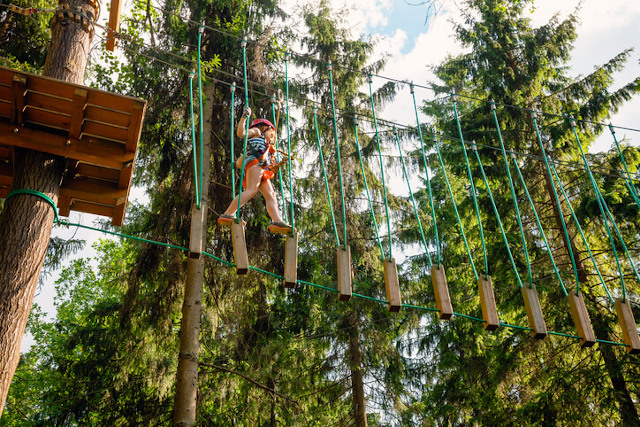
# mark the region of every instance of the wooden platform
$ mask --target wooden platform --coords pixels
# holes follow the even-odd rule
[[[61,156],[67,158],[67,170],[62,184],[58,207],[62,216],[68,216],[70,211],[78,211],[111,217],[113,225],[121,226],[124,218],[146,103],[141,100],[6,68],[0,66],[0,199],[9,193],[13,178],[14,147],[20,147]]]

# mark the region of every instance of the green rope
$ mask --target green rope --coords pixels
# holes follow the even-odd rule
[[[507,176],[509,182],[517,220],[519,227],[527,266],[529,283],[529,287],[533,288],[533,277],[532,272],[525,235],[516,194],[511,174],[508,160],[496,112],[495,102],[492,100],[490,104],[496,126],[497,131],[505,165]]]
[[[289,187],[290,193],[290,205],[291,227],[291,236],[294,236],[295,232],[295,224],[293,190],[292,168],[291,157],[290,131],[289,98],[288,64],[290,56],[290,52],[285,52],[285,75],[286,97],[286,116],[287,138],[288,164]]]
[[[576,225],[587,250],[593,265],[608,296],[611,303],[613,304],[614,302],[612,297],[601,274],[594,257],[591,251],[590,246],[582,229],[580,225],[576,214],[571,205],[570,200],[567,194],[564,189],[563,185],[555,168],[555,167],[551,162],[550,166],[554,177],[563,195],[563,197],[568,206],[573,220]],[[555,190],[555,184],[553,184],[553,177],[552,179],[552,184]]]
[[[242,161],[242,166],[240,174],[240,182],[238,194],[238,205],[236,217],[236,222],[240,223],[241,220],[240,215],[241,202],[242,188],[242,183],[244,179],[245,165],[246,153],[247,149],[249,126],[249,117],[245,117],[245,128],[243,148]],[[241,44],[243,60],[244,86],[245,94],[245,108],[249,105],[248,93],[247,63],[246,54],[246,50],[247,42],[245,39],[241,39]]]
[[[188,248],[162,242],[155,241],[126,234],[97,228],[77,223],[72,223],[62,220],[55,220],[54,222],[61,225],[78,227],[124,238],[178,250],[185,252],[189,252]],[[207,252],[203,250],[202,254],[229,267],[235,267],[235,264]],[[297,283],[332,292],[337,293],[337,289],[331,288],[310,282],[298,280]],[[278,280],[284,280],[283,276],[249,265],[249,269],[268,275]],[[434,313],[439,312],[436,308],[427,307],[408,304],[402,304],[402,307],[407,308],[417,309]],[[382,299],[370,297],[362,294],[353,293],[354,297],[368,300],[383,304],[388,304],[388,301]],[[455,312],[453,314],[459,317],[469,319],[484,324],[484,320],[479,318]],[[500,322],[500,325],[511,329],[529,331],[532,329]],[[581,339],[581,337],[552,331],[548,331],[547,334],[577,339]],[[597,339],[596,342],[612,345],[623,346],[627,344]]]
[[[567,248],[573,267],[576,284],[576,295],[579,294],[579,279],[577,267],[568,231],[564,217],[562,213],[562,208],[555,186],[553,183],[553,178],[547,156],[545,151],[534,111],[530,109],[530,113],[536,133],[539,145],[546,168],[547,172],[549,176],[554,197],[561,221],[566,242],[567,242]],[[570,202],[566,199],[568,204]]]
[[[235,107],[235,94],[236,86],[233,82],[230,87],[231,97],[230,120],[230,140],[231,174],[232,194],[232,198],[236,198],[235,177],[235,158],[234,154],[235,126],[235,113],[234,115]]]
[[[640,281],[640,276],[637,271],[633,260],[629,252],[626,244],[621,234],[613,216],[610,211],[602,193],[594,178],[583,151],[580,142],[575,125],[575,121],[571,118],[572,127],[581,152],[582,157],[596,195],[610,239],[618,267],[620,275],[622,287],[622,301],[626,302],[626,286],[624,281],[624,277],[613,239],[612,235],[607,224],[607,214],[614,228],[627,257],[628,260],[631,265],[637,280]]]
[[[415,89],[412,82],[410,85],[410,91],[412,95],[414,108],[416,119],[418,132],[421,145],[421,152],[424,165],[428,191],[435,237],[436,251],[437,263],[439,267],[442,264],[438,231],[433,197],[431,185],[431,179],[429,175],[430,171],[429,165],[425,153],[424,142],[419,119],[415,94]]]
[[[190,75],[190,106],[191,118],[192,140],[193,165],[194,167],[194,181],[195,191],[196,205],[199,210],[201,207],[199,184],[198,170],[197,163],[197,152],[195,128],[194,106],[193,99],[193,78],[195,77],[195,73],[192,71]]]
[[[471,253],[470,249],[464,230],[455,199],[447,174],[442,156],[439,147],[437,137],[434,133],[433,139],[434,145],[439,161],[450,197],[451,198],[458,225],[463,239],[469,260],[476,280],[479,278]]]
[[[347,246],[347,230],[346,213],[344,192],[342,168],[341,165],[340,144],[339,144],[337,124],[335,105],[333,84],[332,71],[332,65],[331,60],[328,60],[327,67],[329,72],[330,86],[330,91],[332,111],[333,124],[336,147],[336,151],[340,189],[342,205],[343,233],[343,249],[346,250]]]
[[[332,202],[325,164],[322,150],[319,132],[317,117],[317,108],[313,106],[313,113],[315,128],[316,133],[319,156],[321,163],[325,185],[326,190],[329,204],[329,208],[334,230],[336,240],[336,244],[339,248],[340,245],[339,236],[336,223]]]
[[[560,272],[556,264],[549,244],[545,233],[541,223],[536,209],[533,201],[527,187],[515,155],[511,152],[513,161],[519,176],[521,184],[523,188],[533,212],[535,220],[539,230],[547,249],[547,253],[548,253],[557,278],[558,278],[563,294],[566,297],[568,294],[563,282]]]
[[[634,262],[630,254],[619,229],[614,219],[612,214],[609,209],[605,201],[604,203],[604,198],[600,192],[600,198],[603,202],[603,205],[607,214],[610,219],[616,233],[622,245],[628,259],[631,265],[637,280],[640,282],[640,275],[639,275]]]
[[[278,172],[278,180],[283,206],[283,218],[286,223],[287,221],[287,217],[286,200],[284,196],[284,192],[281,169],[279,167]],[[278,117],[275,110],[276,99],[275,95],[272,95],[271,100],[272,111],[272,115],[275,125],[280,126],[277,122]],[[276,134],[275,147],[277,151],[279,149],[278,144],[278,139]],[[279,157],[276,152],[276,159],[279,163]]]
[[[377,145],[379,157],[383,190],[386,213],[387,225],[388,229],[389,251],[389,259],[392,259],[392,231],[390,223],[390,219],[388,202],[387,193],[384,174],[384,170],[380,140],[378,129],[373,96],[372,87],[372,76],[370,73],[369,78],[370,99],[374,123],[375,130],[375,134]]]
[[[5,203],[10,198],[16,195],[32,195],[41,198],[51,206],[54,212],[54,222],[59,222],[58,209],[56,203],[48,196],[42,192],[30,189],[15,189],[8,193],[5,197]]]
[[[470,185],[470,191],[472,195],[472,199],[478,222],[482,248],[484,257],[485,269],[485,278],[489,275],[488,258],[481,219],[476,193],[476,190],[467,154],[458,113],[456,95],[453,95],[451,98],[457,126],[463,154],[464,155],[466,168]]]
[[[203,191],[202,184],[204,179],[203,172],[203,161],[204,163],[203,154],[203,149],[204,145],[203,140],[203,133],[204,135],[203,124],[204,115],[203,111],[202,84],[201,59],[201,38],[204,31],[204,26],[201,26],[199,30],[198,39],[198,48],[197,53],[198,66],[199,106],[199,117],[200,139],[200,183],[198,203],[197,208],[200,210]]]
[[[609,128],[612,135],[619,154],[625,170],[627,178],[626,183],[627,181],[627,186],[634,200],[640,209],[640,197],[638,193],[637,189],[634,184],[619,144],[613,127],[610,123]]]
[[[382,259],[384,260],[385,256],[379,233],[378,227],[372,202],[369,189],[362,158],[361,150],[359,142],[358,131],[358,122],[356,117],[355,124],[355,133],[356,149],[358,156],[363,177],[366,193],[369,204],[370,209],[375,231],[377,240],[380,250]]]
[[[603,203],[606,203],[603,198],[592,174],[591,170],[584,153],[577,131],[574,119],[570,116],[570,123],[586,169],[588,177],[598,204],[609,240],[613,252],[620,278],[622,290],[622,301],[625,302],[626,298],[626,287],[624,279],[624,276],[611,231],[607,220],[607,216],[603,207]]]
[[[484,182],[499,226],[503,239],[505,246],[507,250],[512,267],[514,271],[520,288],[522,288],[523,284],[517,269],[509,244],[505,229],[504,228],[494,199],[481,160],[477,149],[474,142],[472,149],[477,159],[482,176]]]
[[[399,139],[397,130],[394,125],[393,131],[397,144],[404,173],[406,180],[410,196],[418,224],[420,233],[427,256],[429,267],[431,268],[433,265],[424,233],[416,203],[413,194],[410,183],[410,179],[407,171],[402,152],[401,145]]]

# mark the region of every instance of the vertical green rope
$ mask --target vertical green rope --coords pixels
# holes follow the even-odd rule
[[[519,227],[527,266],[529,283],[529,287],[533,288],[533,279],[531,265],[528,253],[528,249],[526,241],[516,194],[509,166],[509,162],[507,156],[496,112],[495,102],[492,100],[490,104],[494,119],[504,160],[513,200],[517,220]]]
[[[332,113],[334,132],[336,147],[336,152],[340,187],[340,191],[342,202],[343,235],[343,249],[347,249],[347,230],[346,213],[344,193],[343,178],[341,163],[340,146],[338,137],[338,133],[336,115],[332,73],[332,61],[328,59],[327,68],[329,72]]]
[[[376,116],[372,90],[372,77],[369,73],[369,79],[370,99],[373,117],[374,121],[375,133],[379,157],[383,190],[385,204],[387,224],[388,229],[389,251],[389,259],[392,259],[392,231],[390,223],[390,219],[388,201],[385,181],[384,174],[384,169],[379,134],[377,124],[377,120]]]
[[[235,158],[234,154],[235,126],[235,94],[236,86],[233,82],[230,87],[231,96],[230,121],[230,146],[231,168],[232,198],[235,198],[236,194],[235,181]]]
[[[324,161],[319,132],[317,117],[317,109],[314,105],[313,110],[313,114],[319,155],[323,172],[323,176],[329,204],[329,208],[334,230],[336,240],[336,244],[339,248],[340,245],[339,236],[336,223],[332,202],[328,180],[327,173]]]
[[[434,145],[439,161],[443,174],[448,191],[452,201],[453,206],[457,221],[465,246],[468,257],[474,274],[477,281],[479,276],[472,257],[470,249],[464,230],[458,210],[454,195],[450,184],[441,153],[439,147],[437,137],[434,133],[433,139]]]
[[[393,131],[397,144],[404,173],[407,183],[410,196],[418,224],[420,233],[427,256],[429,267],[431,268],[433,265],[424,233],[416,203],[413,194],[410,183],[410,179],[407,171],[399,139],[397,130],[394,125]]]
[[[285,76],[286,98],[286,117],[287,139],[288,165],[289,188],[290,194],[290,206],[291,228],[291,236],[295,236],[295,221],[294,210],[293,187],[291,155],[290,133],[289,108],[289,90],[288,69],[288,65],[290,57],[290,52],[285,52]]]
[[[554,165],[550,162],[550,168],[561,191],[564,199],[568,206],[573,220],[576,225],[587,250],[593,265],[608,296],[611,303],[614,303],[613,299],[603,278],[598,267],[585,235],[580,225],[576,214],[571,205],[570,200],[567,194],[556,170]]]
[[[564,217],[562,214],[562,208],[555,186],[553,183],[553,178],[548,160],[537,123],[535,112],[530,109],[530,114],[534,125],[542,156],[550,179],[554,197],[559,214],[562,223],[563,231],[567,243],[567,247],[573,267],[576,284],[576,295],[579,294],[579,279],[576,261],[571,244],[570,238]],[[569,203],[568,199],[565,200]],[[560,188],[562,188],[561,184]]]
[[[244,179],[245,165],[248,138],[249,126],[249,117],[245,117],[245,130],[243,147],[242,162],[242,166],[240,176],[240,183],[238,195],[238,207],[236,217],[236,222],[240,223],[241,219],[240,218],[241,198],[242,192],[242,183]],[[247,42],[245,39],[241,39],[241,44],[243,59],[244,86],[245,94],[245,108],[248,107],[249,102],[248,93],[247,63],[246,56],[246,50]]]
[[[279,167],[278,172],[278,180],[283,206],[283,218],[286,223],[287,221],[287,216],[286,201],[284,196],[284,192],[282,178],[282,173]],[[276,100],[275,95],[272,95],[271,99],[272,113],[273,121],[275,124],[275,126],[280,126],[277,119],[279,118],[276,114],[275,108]],[[276,150],[279,150],[278,143],[278,138],[276,133],[275,145]],[[276,151],[276,161],[280,162],[278,154]],[[279,130],[276,128],[276,132]]]
[[[203,122],[204,116],[203,112],[202,83],[201,60],[201,38],[204,31],[204,27],[203,25],[199,27],[198,42],[198,48],[197,53],[198,67],[199,105],[199,109],[200,113],[199,117],[200,139],[200,183],[198,203],[198,209],[202,208],[201,207],[201,203],[203,190],[202,185],[204,177],[203,174],[203,145],[204,147],[203,138]]]
[[[197,161],[197,147],[195,129],[194,105],[193,102],[193,78],[195,77],[195,73],[191,70],[190,77],[190,106],[191,118],[192,140],[192,153],[193,157],[194,177],[195,196],[197,209],[200,209],[201,205],[200,200],[199,181]]]
[[[364,183],[367,196],[374,226],[375,231],[377,240],[380,250],[382,259],[384,260],[385,256],[379,233],[378,227],[372,202],[366,176],[363,162],[362,157],[358,134],[358,120],[356,117],[355,122],[355,135],[356,147],[357,151]]]
[[[499,226],[503,239],[505,246],[507,250],[512,267],[514,271],[520,288],[522,288],[523,284],[517,269],[509,244],[505,229],[504,228],[494,199],[479,155],[477,148],[473,142],[472,144],[472,149],[477,159],[482,176],[484,182]]]
[[[626,285],[624,280],[624,276],[611,231],[608,224],[607,218],[608,206],[606,212],[605,210],[606,202],[594,178],[590,167],[588,163],[577,132],[575,121],[572,116],[570,118],[570,123],[586,169],[591,184],[598,203],[614,255],[619,273],[622,289],[622,301],[626,302]],[[634,263],[629,254],[626,248],[626,244],[619,233],[618,235],[632,266],[634,266]],[[615,222],[611,215],[611,221],[614,226]]]
[[[612,214],[609,209],[608,206],[604,200],[604,198],[600,191],[600,198],[603,202],[603,206],[614,228],[627,257],[631,265],[635,275],[636,279],[640,282],[640,276],[637,270],[634,262],[630,254],[619,229],[614,219]]]
[[[609,123],[609,129],[612,135],[626,173],[627,180],[626,180],[628,188],[634,200],[640,209],[640,197],[636,188],[633,182],[633,180],[629,171],[621,149],[616,136],[613,126]]]
[[[564,296],[566,297],[568,293],[565,287],[551,250],[551,246],[549,244],[545,233],[541,223],[536,209],[533,201],[527,187],[515,155],[511,153],[512,158],[520,179],[521,184],[526,195],[533,212],[535,220],[539,230],[547,249],[555,274],[558,279]]]
[[[451,99],[452,101],[455,117],[463,153],[465,160],[466,168],[470,184],[470,191],[472,195],[472,199],[478,222],[485,266],[485,279],[489,274],[488,259],[481,218],[477,199],[475,186],[467,154],[458,113],[457,108],[457,99],[456,95],[452,95]]]
[[[438,267],[442,264],[438,231],[431,184],[431,179],[429,175],[430,171],[425,152],[424,143],[418,113],[414,86],[412,82],[410,85],[410,91],[412,95],[417,127],[421,145],[421,150],[427,183],[430,204],[435,237],[437,263]]]

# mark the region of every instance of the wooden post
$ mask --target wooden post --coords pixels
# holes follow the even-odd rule
[[[231,224],[231,231],[234,254],[234,258],[236,266],[236,270],[237,274],[246,274],[248,271],[248,256],[245,239],[244,226],[241,219],[239,223],[234,220]]]
[[[205,257],[199,256],[194,258],[190,256],[187,261],[187,273],[182,311],[182,318],[180,326],[180,343],[176,376],[176,389],[174,399],[173,425],[195,425],[198,387],[199,349],[200,325],[202,313],[202,298],[205,263]],[[199,241],[195,246],[204,247],[202,242],[206,240],[207,227],[206,223],[209,201],[210,165],[210,151],[212,135],[211,129],[212,123],[214,85],[206,85],[204,89],[205,101],[204,105],[203,150],[203,172],[201,210],[197,210],[194,197],[192,201],[192,227],[190,248],[194,246],[194,240]],[[193,218],[201,216],[202,223],[198,227],[200,234],[194,234]]]
[[[341,248],[337,248],[337,273],[339,297],[339,301],[349,301],[352,295],[352,290],[351,285],[352,277],[351,262],[350,247],[347,246],[345,249]]]
[[[522,287],[521,292],[524,300],[526,312],[528,317],[529,325],[532,330],[532,337],[535,339],[543,339],[547,334],[546,322],[545,321],[542,313],[536,288],[534,284],[530,287],[526,285]]]
[[[395,259],[384,260],[383,264],[385,283],[386,296],[389,303],[389,312],[398,312],[402,306],[398,275]]]
[[[286,239],[285,248],[284,271],[284,288],[295,288],[297,281],[297,271],[298,249],[298,236],[296,232],[292,235],[287,235]]]
[[[113,52],[117,43],[116,33],[119,32],[121,11],[122,3],[120,0],[112,0],[110,7],[110,13],[108,25],[109,30],[106,42],[106,49]]]
[[[436,302],[439,312],[439,318],[442,320],[447,320],[451,318],[453,314],[453,310],[448,288],[445,271],[443,265],[434,265],[431,269],[431,278]]]
[[[492,277],[488,275],[483,275],[481,274],[477,282],[478,286],[482,312],[485,323],[484,330],[493,331],[499,327],[499,320],[492,283]]]
[[[574,292],[570,292],[567,296],[570,308],[571,315],[573,319],[577,332],[581,339],[581,347],[590,347],[594,345],[596,341],[595,333],[594,333],[582,294],[577,294]]]
[[[631,354],[636,354],[640,353],[640,339],[634,317],[628,300],[623,302],[621,298],[617,298],[615,302],[615,306],[619,322],[622,330],[624,341],[627,346],[627,352]]]

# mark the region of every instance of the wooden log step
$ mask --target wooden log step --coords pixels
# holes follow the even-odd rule
[[[596,341],[595,333],[594,333],[586,307],[582,293],[578,294],[570,291],[567,297],[570,308],[571,315],[575,325],[577,332],[581,339],[581,347],[590,347],[594,345]]]
[[[204,226],[206,219],[206,211],[204,208],[198,209],[197,204],[193,202],[192,207],[190,230],[190,235],[189,258],[196,259],[200,257],[203,249],[204,240],[203,237]]]
[[[396,263],[394,259],[383,260],[383,266],[385,281],[385,288],[387,300],[389,304],[388,308],[390,312],[397,312],[402,308],[401,294]]]
[[[231,231],[234,254],[234,259],[236,266],[236,270],[237,274],[247,274],[249,265],[245,237],[244,227],[242,221],[239,223],[235,221],[232,221],[231,226]]]
[[[529,326],[532,330],[532,337],[535,339],[541,339],[547,336],[547,332],[546,323],[543,316],[540,305],[536,287],[532,283],[532,288],[527,285],[522,287],[521,292],[524,300],[525,308],[529,322]]]
[[[345,249],[339,247],[337,250],[337,272],[339,299],[341,301],[349,301],[352,295],[352,287],[351,283],[352,279],[351,261],[350,246]]]
[[[492,282],[492,277],[488,275],[483,275],[481,274],[477,282],[478,286],[482,312],[485,323],[484,328],[489,331],[495,331],[499,326],[499,321]]]
[[[616,298],[615,305],[616,311],[623,335],[624,342],[627,346],[627,352],[631,354],[636,354],[640,353],[640,339],[637,327],[628,298],[624,303],[621,298]]]
[[[289,233],[286,237],[284,264],[284,277],[283,284],[285,288],[294,288],[297,283],[297,272],[298,250],[298,236],[296,232],[292,237]]]
[[[451,318],[453,314],[453,310],[448,287],[444,266],[442,265],[434,265],[431,269],[431,278],[437,307],[439,311],[439,318],[442,320],[447,320]]]

